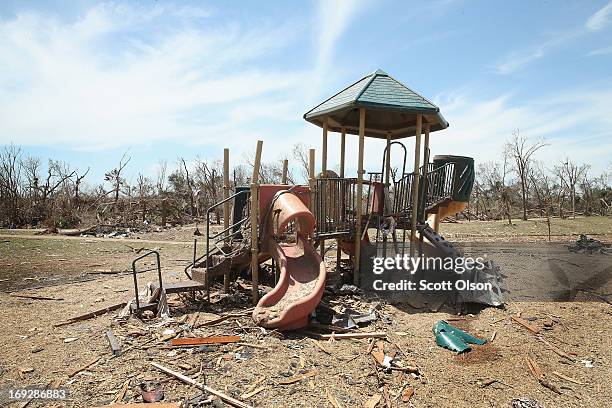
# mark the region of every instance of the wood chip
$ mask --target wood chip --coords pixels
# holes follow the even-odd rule
[[[171,340],[171,346],[176,347],[186,347],[197,346],[207,344],[222,344],[233,343],[237,342],[241,340],[241,336],[210,336],[212,337],[188,338],[176,338]]]
[[[363,408],[375,408],[381,400],[382,399],[382,395],[378,394],[376,394],[374,395],[366,401]]]
[[[278,381],[278,384],[285,385],[292,384],[300,381],[304,379],[316,376],[318,372],[316,371],[318,370],[314,369],[302,374],[300,374]]]
[[[335,408],[341,408],[341,406],[339,402],[333,394],[328,390],[326,390],[327,397],[331,405]]]
[[[414,394],[414,388],[411,386],[407,386],[402,393],[402,401],[406,403],[409,402],[409,401]]]
[[[579,381],[573,378],[563,374],[557,371],[552,371],[552,375],[553,374],[562,379],[573,383],[579,385],[585,385],[585,383]]]

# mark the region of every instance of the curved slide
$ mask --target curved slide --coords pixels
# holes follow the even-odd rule
[[[275,259],[280,269],[280,278],[274,289],[260,299],[252,315],[255,322],[262,327],[284,330],[295,330],[307,326],[310,313],[314,310],[320,301],[324,290],[326,274],[326,268],[324,262],[307,239],[313,234],[315,223],[314,216],[296,194],[284,190],[277,193],[273,199],[268,225],[262,226],[265,231],[263,238],[264,251]],[[295,234],[292,238],[294,242],[288,243],[280,243],[276,241],[283,239],[287,241],[287,228],[291,225],[295,228]]]

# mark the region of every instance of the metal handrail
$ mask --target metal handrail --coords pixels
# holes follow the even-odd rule
[[[157,269],[158,272],[159,288],[161,291],[163,288],[162,283],[162,278],[160,258],[159,252],[155,250],[152,250],[140,256],[132,261],[132,267],[134,284],[136,304],[136,310],[140,310],[139,294],[137,278],[136,263],[140,260],[154,254],[156,255]],[[144,272],[143,270],[138,272]]]
[[[194,245],[194,252],[193,261],[184,268],[184,272],[189,279],[192,280],[192,275],[189,274],[188,270],[196,265],[200,261],[206,257],[207,259],[210,254],[209,241],[211,239],[215,239],[220,235],[227,232],[236,226],[241,225],[245,222],[248,217],[246,217],[228,227],[228,229],[225,229],[218,234],[211,238],[209,233],[210,229],[210,215],[213,210],[217,207],[229,201],[234,199],[238,196],[242,194],[250,194],[250,190],[242,190],[219,202],[208,208],[206,213],[207,219],[207,225],[206,232],[207,236],[206,251],[202,256],[196,257],[195,242]],[[236,230],[234,233],[228,235],[227,238],[237,235],[241,232]]]

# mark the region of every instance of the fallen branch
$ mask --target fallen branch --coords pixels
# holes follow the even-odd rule
[[[201,390],[205,391],[218,397],[224,401],[236,407],[241,408],[251,408],[253,407],[221,392],[196,381],[182,374],[169,369],[152,361],[151,365],[155,367],[161,371],[185,383],[192,385]]]
[[[107,313],[121,308],[125,307],[126,302],[122,302],[117,304],[109,306],[108,307],[91,312],[81,315],[70,318],[63,322],[52,325],[55,327],[59,327],[72,324],[76,322],[90,319]]]
[[[62,301],[65,299],[63,298],[54,298],[42,296],[30,295],[24,295],[11,293],[10,296],[13,297],[23,298],[37,300],[43,300],[58,301]]]
[[[538,339],[550,348],[554,353],[571,361],[575,363],[576,359],[556,347],[546,340],[540,336],[538,336]]]

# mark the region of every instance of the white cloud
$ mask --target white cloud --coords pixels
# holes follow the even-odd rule
[[[330,68],[334,68],[334,61],[336,46],[339,41],[351,22],[358,14],[364,10],[367,4],[365,0],[319,0],[316,24],[317,28],[315,31],[317,33],[316,44],[316,64],[314,68],[313,83],[312,89],[318,89],[322,83],[322,78],[329,72]]]
[[[586,23],[587,28],[592,31],[598,31],[603,29],[611,22],[612,18],[612,1],[606,5],[590,16]]]
[[[203,9],[186,9],[155,5],[144,9],[106,3],[95,6],[75,21],[66,22],[55,17],[33,13],[20,14],[9,20],[0,20],[0,143],[64,146],[90,150],[151,143],[174,138],[189,143],[215,143],[222,134],[244,139],[259,120],[267,119],[272,112],[282,115],[297,110],[288,100],[299,101],[304,73],[299,71],[254,69],[254,63],[289,45],[296,27],[246,27],[236,24],[190,24],[194,18],[205,18],[209,13]]]
[[[495,67],[496,72],[503,75],[514,73],[525,66],[535,61],[544,57],[557,48],[569,42],[582,34],[579,30],[572,31],[568,31],[562,34],[558,34],[532,48],[520,51],[514,51],[510,53],[499,63]]]
[[[603,171],[608,164],[610,153],[612,149],[612,119],[609,115],[609,108],[612,104],[612,85],[598,88],[584,88],[569,90],[520,102],[511,94],[505,94],[485,100],[471,97],[478,92],[462,91],[456,94],[438,96],[436,101],[451,124],[448,130],[435,133],[431,136],[433,154],[461,154],[474,157],[479,161],[499,160],[503,145],[510,137],[514,129],[519,128],[523,134],[534,139],[544,138],[550,145],[538,152],[538,159],[545,160],[549,165],[570,154],[575,160],[592,164],[594,172]]]
[[[612,46],[608,46],[610,47],[606,47],[595,49],[591,51],[586,55],[590,56],[600,56],[605,55],[612,54]]]

